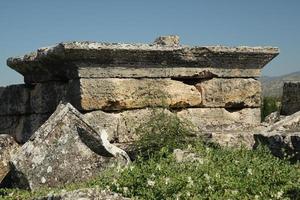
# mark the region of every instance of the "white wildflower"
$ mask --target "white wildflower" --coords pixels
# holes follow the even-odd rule
[[[191,193],[189,191],[185,194],[189,197],[191,196]]]
[[[284,193],[282,190],[278,192],[277,193],[275,196],[276,198],[280,199]]]
[[[171,178],[167,177],[165,179],[165,184],[168,185],[170,181],[170,179]]]
[[[156,168],[159,172],[161,170],[161,166],[158,164],[157,164]]]
[[[147,182],[148,185],[150,186],[154,186],[155,185],[155,181],[153,181],[148,179]]]
[[[248,175],[253,175],[252,169],[249,168],[247,171]]]
[[[131,165],[129,168],[131,172],[134,168],[135,167]]]
[[[123,187],[123,192],[126,193],[128,192],[128,187]]]
[[[209,175],[205,173],[204,176],[207,181],[211,180],[210,179],[210,176]]]
[[[186,177],[188,178],[187,183],[188,181],[188,187],[194,186],[193,185],[194,183],[191,177],[189,176],[190,177]]]

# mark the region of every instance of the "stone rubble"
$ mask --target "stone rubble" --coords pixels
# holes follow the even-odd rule
[[[0,187],[1,189],[2,182],[8,173],[10,172],[11,168],[9,164],[10,159],[11,161],[11,156],[19,147],[19,145],[17,144],[12,136],[3,134],[4,135],[0,135]]]
[[[69,104],[60,104],[55,112],[50,117],[18,151],[12,155],[11,159],[12,169],[12,183],[14,187],[36,190],[42,187],[51,187],[86,180],[97,175],[101,171],[108,167],[119,163],[124,164],[128,163],[128,156],[123,150],[122,155],[126,154],[127,158],[125,160],[122,156],[114,157],[120,152],[119,148],[115,147],[106,140],[103,140],[103,137],[92,129],[84,120],[81,114],[73,107]],[[117,148],[118,152],[114,152]]]

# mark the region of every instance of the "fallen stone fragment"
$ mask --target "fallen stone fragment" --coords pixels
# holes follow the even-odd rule
[[[54,113],[32,136],[28,142],[23,145],[17,153],[13,155],[11,160],[13,167],[12,179],[14,187],[36,190],[42,187],[51,187],[86,180],[97,175],[102,170],[110,166],[120,162],[120,158],[114,158],[105,148],[99,134],[96,133],[84,120],[81,114],[73,107],[69,104],[60,104]],[[127,162],[123,158],[120,163]]]
[[[273,112],[267,116],[265,118],[263,122],[264,123],[268,125],[272,125],[277,122],[281,120],[282,118],[283,120],[283,116],[280,116],[280,114],[277,110],[276,112]]]
[[[251,130],[253,128],[254,129],[256,129],[252,127],[250,130],[235,130],[220,132],[214,132],[210,133],[209,138],[208,136],[208,141],[213,143],[217,144],[222,147],[237,148],[245,148],[251,150],[252,150],[253,146],[254,146],[255,142],[253,135],[255,131]]]
[[[166,107],[179,108],[200,106],[201,102],[201,94],[194,86],[188,85],[178,81],[167,79],[112,79],[82,79],[73,82],[68,96],[74,106],[81,110],[87,111],[92,110],[119,110],[150,107]]]
[[[300,132],[279,132],[273,131],[275,132],[268,132],[256,134],[254,134],[255,143],[254,148],[256,148],[260,145],[264,145],[268,147],[272,153],[274,155],[280,158],[283,158],[288,157],[290,160],[295,161],[300,160]]]
[[[107,190],[101,190],[100,188],[96,187],[94,188],[87,188],[75,190],[74,191],[62,192],[58,194],[50,194],[44,197],[41,197],[33,199],[34,200],[81,200],[129,200],[129,198],[122,197],[120,194],[114,193]]]
[[[15,141],[13,137],[9,135],[1,134],[0,135],[0,188],[2,183],[2,182],[11,169],[9,163],[11,156],[12,155],[14,151],[16,151],[19,146]]]
[[[261,91],[261,87],[260,82],[254,79],[245,79],[239,78],[231,79],[213,78],[213,79],[200,82],[200,83],[196,84],[197,89],[201,92],[202,98],[202,103],[203,107],[218,107],[231,108],[260,107],[261,102],[260,98]]]
[[[300,111],[297,112],[291,115],[285,117],[281,120],[268,127],[266,131],[269,132],[277,131],[286,132],[296,132],[300,131]]]
[[[185,162],[197,162],[201,164],[203,164],[204,160],[198,155],[187,150],[175,149],[174,148],[173,154],[175,158],[176,162],[180,163]]]

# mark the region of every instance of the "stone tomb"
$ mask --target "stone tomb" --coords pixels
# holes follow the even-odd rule
[[[47,119],[54,111],[60,101],[69,102],[84,115],[89,123],[97,130],[102,127],[107,129],[110,139],[117,142],[133,142],[135,127],[144,122],[151,117],[151,108],[164,108],[166,112],[176,115],[181,118],[190,120],[200,131],[228,130],[239,125],[258,125],[260,121],[261,89],[258,79],[261,69],[279,53],[278,48],[264,47],[185,46],[179,44],[179,36],[168,36],[157,39],[153,44],[133,44],[82,42],[75,42],[61,43],[50,47],[38,49],[37,51],[21,57],[14,57],[7,60],[8,66],[23,75],[25,84],[8,86],[0,89],[0,134],[11,134],[20,143],[26,142],[30,137]]]

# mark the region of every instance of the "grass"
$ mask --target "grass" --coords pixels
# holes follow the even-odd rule
[[[61,188],[51,189],[45,189],[35,192],[31,192],[13,189],[0,189],[0,198],[5,200],[18,199],[29,199],[35,197],[43,196],[49,193],[58,192],[63,189],[70,190],[89,187],[97,187],[109,189],[114,192],[120,193],[124,196],[141,199],[300,199],[300,163],[291,164],[286,160],[281,160],[272,156],[268,150],[262,147],[252,151],[243,148],[237,149],[230,149],[207,145],[200,140],[184,140],[190,136],[191,131],[186,124],[182,123],[177,119],[163,113],[156,113],[150,121],[138,129],[141,134],[140,141],[136,142],[139,149],[144,149],[133,163],[126,167],[119,167],[108,169],[95,178],[84,182],[65,186]],[[201,158],[194,162],[176,162],[173,153],[174,148],[178,148],[187,149]]]

